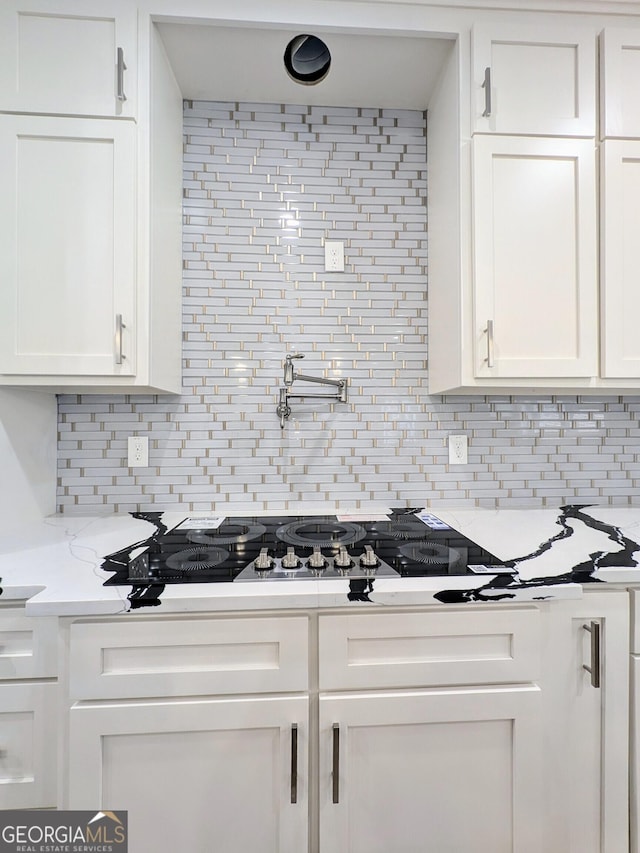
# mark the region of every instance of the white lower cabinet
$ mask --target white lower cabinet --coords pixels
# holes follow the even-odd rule
[[[130,850],[164,853],[187,850],[197,853],[288,853],[308,850],[308,734],[309,730],[308,617],[304,615],[167,618],[144,615],[106,621],[77,621],[69,628],[69,739],[65,808],[128,810]]]
[[[53,683],[22,683],[0,684],[0,809],[51,808],[56,806],[57,762],[57,685]]]
[[[79,620],[70,625],[68,745],[63,808],[128,810],[131,849],[173,853],[176,849],[222,853],[425,853],[623,853],[628,850],[628,598],[625,590],[599,589],[575,601],[445,607],[224,616],[163,617],[147,614],[108,620]]]
[[[57,620],[53,618],[32,619],[24,616],[24,601],[0,602],[0,809],[21,808],[54,808],[57,802],[58,734],[57,634]]]
[[[540,734],[540,689],[536,684],[514,687],[452,688],[392,693],[362,693],[349,696],[320,696],[320,850],[359,853],[421,853],[426,850],[450,853],[469,850],[475,853],[540,853],[540,816],[542,804]]]
[[[121,702],[72,708],[70,718],[70,807],[77,809],[128,809],[129,847],[132,851],[152,850],[164,853],[187,850],[197,853],[289,853],[307,850],[307,740],[308,700],[306,696],[218,699],[207,697],[167,701]]]
[[[319,832],[321,853],[347,850],[351,853],[423,853],[426,849],[446,853],[472,850],[477,853],[541,853],[542,783],[540,657],[540,610],[534,606],[511,607],[503,605],[408,612],[319,616],[320,681]]]
[[[640,589],[631,591],[631,612],[632,616],[631,637],[630,706],[630,828],[631,853],[640,853]]]
[[[542,654],[543,658],[543,743],[545,792],[544,853],[626,853],[629,849],[629,798],[628,775],[629,735],[629,672],[627,663],[629,644],[629,602],[627,591],[600,588],[586,591],[582,600],[543,604]]]

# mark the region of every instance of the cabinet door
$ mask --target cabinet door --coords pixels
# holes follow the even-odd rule
[[[423,853],[427,850],[439,853],[529,853],[540,852],[541,757],[539,720],[540,694],[536,685],[434,689],[429,691],[320,695],[320,852],[385,853]]]
[[[541,606],[547,610],[543,626],[543,699],[545,783],[545,852],[550,853],[627,853],[629,841],[628,791],[629,689],[629,635],[628,596],[624,590],[608,590],[597,593],[587,592],[581,601],[561,602]],[[600,627],[600,652],[591,646],[594,622]],[[592,676],[584,666],[600,674],[600,686],[592,685]]]
[[[601,35],[600,62],[601,84],[601,132],[604,137],[631,137],[640,138],[640,28],[607,28]]]
[[[574,136],[594,136],[596,123],[596,33],[593,29],[556,27],[552,28],[493,24],[474,26],[472,34],[472,64],[473,72],[472,127],[475,131],[514,134]]]
[[[473,142],[474,304],[474,356],[476,377],[490,378],[587,377],[597,375],[597,337],[598,307],[595,148],[593,140],[487,136],[475,136]]]
[[[0,6],[0,32],[4,33],[0,55],[0,107],[1,111],[104,116],[134,116],[136,95],[136,6],[126,0],[87,3],[80,0],[4,0]]]
[[[51,808],[56,806],[57,744],[58,737],[56,684],[30,683],[0,684],[0,809],[27,808]]]
[[[640,314],[640,141],[607,140],[601,146],[601,230],[602,376],[607,378],[640,377],[640,341],[637,321]]]
[[[136,372],[133,346],[135,271],[135,125],[127,122],[0,115],[0,166],[4,190],[0,197],[0,268],[3,285],[0,292],[0,373],[59,375],[132,375]],[[119,332],[118,316],[127,328]]]
[[[222,700],[210,699],[128,702],[72,707],[70,714],[69,790],[67,807],[74,809],[127,809],[131,851],[153,850],[159,853],[229,851],[236,853],[289,853],[307,850],[308,792],[308,699],[300,696]]]

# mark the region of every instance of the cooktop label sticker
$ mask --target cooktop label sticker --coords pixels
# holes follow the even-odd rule
[[[436,516],[428,512],[421,512],[416,515],[420,520],[432,529],[451,530],[450,526],[448,525]]]
[[[215,529],[219,527],[224,520],[224,517],[208,516],[204,516],[200,517],[188,517],[175,528],[176,530],[181,529]]]
[[[389,520],[389,515],[383,511],[378,513],[371,513],[365,514],[349,513],[336,515],[337,520],[345,522],[350,521],[356,522],[377,521],[385,521]]]
[[[479,564],[475,565],[469,565],[468,569],[474,573],[479,574],[515,574],[516,570],[515,568],[501,565],[484,565]]]

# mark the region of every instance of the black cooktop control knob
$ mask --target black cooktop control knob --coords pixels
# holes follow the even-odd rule
[[[258,573],[263,573],[271,571],[274,566],[274,561],[270,556],[267,548],[262,548],[259,555],[254,562],[254,570]]]
[[[375,553],[371,545],[365,545],[365,549],[360,558],[360,566],[363,568],[371,571],[376,569],[380,566],[380,562]]]
[[[354,563],[344,546],[341,546],[337,555],[334,560],[334,564],[337,569],[342,572],[345,572],[354,566]]]
[[[324,571],[327,566],[327,560],[321,551],[320,546],[313,546],[313,552],[309,558],[307,565],[313,571],[318,573]]]
[[[290,546],[287,549],[287,553],[282,557],[281,564],[283,569],[296,569],[300,567],[301,561],[295,553],[294,548]]]

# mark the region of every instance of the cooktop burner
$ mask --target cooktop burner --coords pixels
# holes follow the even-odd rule
[[[142,586],[154,584],[305,580],[443,575],[458,575],[476,571],[511,571],[494,556],[425,510],[402,508],[391,510],[384,518],[345,520],[337,516],[271,516],[240,518],[187,518],[173,529],[166,531],[158,518],[158,531],[145,541],[105,557],[101,568],[113,574],[105,584]]]
[[[293,521],[280,526],[275,530],[277,538],[288,544],[305,548],[310,548],[316,546],[323,548],[331,548],[335,546],[346,546],[360,541],[365,538],[366,532],[365,528],[357,524],[339,521],[335,518],[309,518]]]

